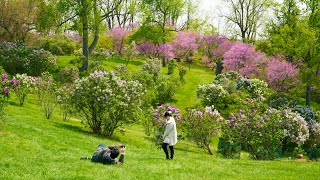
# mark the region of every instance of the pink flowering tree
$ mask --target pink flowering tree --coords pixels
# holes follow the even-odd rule
[[[265,69],[266,59],[261,52],[255,51],[254,47],[252,45],[240,42],[236,42],[223,56],[224,60],[223,61],[225,68],[226,71],[235,71],[246,77],[250,78],[254,78],[258,77],[263,78],[264,74],[263,69],[264,67]]]
[[[223,62],[222,64],[224,54],[230,50],[233,45],[233,42],[230,41],[226,39],[220,44],[219,44],[217,48],[213,50],[212,54],[216,64],[216,75],[221,74],[223,69]],[[210,60],[209,57],[208,59]]]
[[[138,44],[137,49],[141,52],[146,56],[151,59],[158,56],[158,47],[154,44],[150,43],[146,43],[144,44],[139,45]]]
[[[174,48],[172,44],[168,43],[163,43],[158,45],[149,43],[145,43],[138,46],[137,49],[149,58],[165,58],[166,60],[174,58],[174,51],[173,53]]]
[[[214,58],[212,51],[214,50],[221,44],[226,40],[225,37],[222,37],[214,35],[209,35],[207,36],[203,36],[199,44],[200,45],[199,48],[203,55],[202,59],[204,63],[205,61],[206,66],[214,68]]]
[[[160,44],[158,47],[158,53],[159,55],[167,60],[175,58],[174,57],[174,51],[173,53],[174,48],[172,44],[168,43],[162,43],[164,44]]]
[[[172,44],[174,48],[175,57],[179,59],[183,58],[188,62],[192,62],[192,56],[197,52],[199,45],[198,40],[200,39],[200,35],[196,33],[185,31],[187,32],[181,32],[183,31],[179,32]]]
[[[120,56],[122,56],[126,38],[130,32],[126,29],[121,27],[117,27],[109,30],[108,33],[110,35],[113,42],[113,50],[117,52]]]
[[[298,80],[298,70],[296,66],[286,61],[282,58],[282,57],[279,56],[271,58],[267,65],[266,72],[267,70],[267,78],[269,86],[276,90],[281,91],[286,91],[292,87]]]

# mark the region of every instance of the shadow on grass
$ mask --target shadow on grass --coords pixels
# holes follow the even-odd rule
[[[7,103],[13,106],[23,107],[20,105],[20,103],[14,101],[10,101]]]
[[[58,128],[64,129],[70,131],[78,133],[88,135],[86,136],[90,136],[100,139],[105,140],[106,138],[110,140],[119,141],[119,138],[117,137],[109,137],[102,135],[95,134],[89,131],[87,131],[80,127],[75,125],[67,124],[56,122],[55,122],[54,126]]]

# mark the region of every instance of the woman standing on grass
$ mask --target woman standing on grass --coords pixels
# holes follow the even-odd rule
[[[162,146],[163,149],[166,155],[166,159],[171,160],[173,159],[174,153],[174,146],[177,142],[177,133],[175,120],[172,116],[170,111],[166,111],[168,112],[165,112],[164,117],[166,121],[164,135],[163,137],[164,139]],[[169,146],[170,152],[170,156],[169,158],[168,148],[167,148]]]

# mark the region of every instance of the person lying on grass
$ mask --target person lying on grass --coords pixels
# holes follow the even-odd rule
[[[93,154],[91,158],[80,158],[83,159],[91,159],[92,162],[94,162],[106,164],[123,164],[124,162],[124,157],[126,148],[125,145],[121,144],[120,144],[113,146],[106,146],[102,144],[99,144],[97,149]],[[119,161],[117,158],[119,155],[120,153],[120,156]]]

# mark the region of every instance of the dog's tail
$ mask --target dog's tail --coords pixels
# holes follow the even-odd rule
[[[80,160],[91,160],[91,157],[81,157]]]

